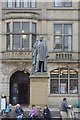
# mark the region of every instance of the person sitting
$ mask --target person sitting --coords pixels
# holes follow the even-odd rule
[[[37,118],[38,116],[38,111],[36,107],[34,106],[36,105],[32,105],[32,106],[29,113],[28,118]]]
[[[12,105],[11,104],[7,104],[5,111],[7,117],[8,117],[8,113],[11,112],[11,107]]]
[[[15,111],[16,115],[16,118],[18,118],[18,120],[21,120],[23,117],[23,111],[24,113],[23,109],[22,109],[20,104],[17,104],[16,107]]]
[[[51,114],[49,109],[47,105],[45,105],[42,116],[44,119],[49,120],[51,119]]]

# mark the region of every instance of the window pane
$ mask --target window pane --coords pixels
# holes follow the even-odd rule
[[[64,0],[64,6],[67,7],[71,7],[72,5],[72,0]]]
[[[59,70],[57,69],[55,70],[54,70],[50,73],[50,77],[53,78],[59,78]]]
[[[54,25],[54,34],[57,35],[61,35],[62,33],[62,25],[58,24],[56,25]]]
[[[78,78],[78,73],[76,71],[72,70],[70,70],[70,78]]]
[[[36,41],[36,35],[34,34],[32,34],[32,48],[33,46]]]
[[[55,93],[56,94],[60,93],[59,92],[59,80],[57,79],[53,79],[55,80],[51,80],[50,83],[50,93],[53,94]]]
[[[10,50],[10,35],[7,35],[6,38],[6,49],[9,50]]]
[[[13,35],[13,49],[20,49],[20,35]]]
[[[20,22],[14,22],[13,25],[13,32],[18,33],[20,32]]]
[[[16,0],[15,5],[15,7],[20,7],[20,0]]]
[[[54,41],[54,49],[57,49],[62,50],[62,37],[60,36],[55,36]]]
[[[62,4],[62,0],[55,0],[55,7],[62,6],[63,2]]]
[[[70,78],[78,78],[78,72],[74,71],[76,70],[70,69]]]
[[[22,25],[22,32],[25,33],[29,33],[30,31],[30,23],[26,22],[23,22]]]
[[[36,33],[36,23],[32,23],[32,33]]]
[[[31,3],[31,7],[34,8],[36,7],[36,3],[35,0],[32,0]]]
[[[7,2],[7,6],[10,7],[12,7],[12,0],[8,0]]]
[[[71,41],[72,37],[70,36],[65,36],[64,39],[64,50],[71,51]]]
[[[72,35],[72,25],[64,25],[64,34],[71,35]]]
[[[24,34],[23,36],[22,34],[22,49],[25,49],[23,50],[28,49],[29,49],[29,35]]]
[[[64,69],[60,69],[60,78],[68,78],[68,69],[62,68]]]
[[[69,93],[68,92],[68,80],[66,79],[61,79],[60,82],[60,93],[65,94]]]
[[[10,31],[10,23],[7,23],[7,33],[11,32]]]
[[[23,7],[29,7],[29,0],[24,0],[23,5]]]
[[[78,80],[76,79],[77,80],[71,79],[70,82],[70,93],[78,93]]]

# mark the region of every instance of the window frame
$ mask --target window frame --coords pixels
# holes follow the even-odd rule
[[[23,8],[29,8],[29,0],[27,2],[24,0],[23,0],[22,5]],[[25,2],[27,5],[28,6],[25,6]]]
[[[6,50],[12,50],[15,51],[15,50],[22,50],[23,52],[24,50],[29,50],[32,49],[33,46],[31,45],[33,40],[31,38],[33,38],[35,36],[35,38],[34,38],[36,42],[36,38],[37,38],[37,21],[12,21],[12,22],[6,22]],[[18,46],[18,48],[16,47],[14,48],[15,45],[16,43],[15,43],[15,40],[13,39],[13,35],[14,37],[18,37],[14,35],[19,35],[19,37],[20,39],[18,41],[20,41],[20,45]],[[16,30],[16,27],[15,27],[15,29],[14,29],[14,24],[15,24],[15,26],[17,26],[15,23],[19,23],[19,25],[18,25],[19,29],[17,30],[18,32],[15,31]],[[35,24],[35,27],[36,27],[34,32],[32,31],[32,25],[34,23]],[[24,23],[28,23],[29,25],[28,26],[29,26],[29,28],[27,32],[27,29],[26,28],[25,25],[28,25]],[[10,32],[8,27],[9,26],[8,23],[10,23],[10,27],[11,28],[10,31]],[[10,39],[9,40],[7,39],[8,37],[7,36],[10,35]],[[26,47],[25,47],[25,42],[26,42]],[[9,46],[9,49],[8,49],[8,46]],[[27,37],[26,39],[25,37]],[[15,44],[13,44],[14,42]],[[19,27],[20,26],[20,27]],[[8,31],[9,31],[9,32]],[[31,44],[30,43],[31,43]]]
[[[13,2],[8,2],[11,0],[7,0],[7,8],[26,8],[24,9],[32,8],[36,8],[36,2],[37,4],[36,0],[26,0],[28,1],[24,0],[23,1],[21,0],[14,0],[14,2],[12,1]],[[13,4],[10,4],[11,3]]]
[[[30,0],[30,8],[36,8],[36,0]]]
[[[68,51],[68,52],[70,51],[71,52],[72,51],[72,40],[73,40],[73,26],[72,23],[55,23],[53,24],[53,38],[54,39],[53,42],[54,44],[53,44],[53,51]],[[68,49],[67,50],[65,49],[65,39],[64,39],[65,37],[71,37],[71,42],[70,42],[71,43],[69,47],[69,43],[67,47],[68,47]],[[59,46],[61,42],[61,47],[62,47],[62,49],[55,48],[55,45],[58,45],[56,44],[56,41],[55,41],[56,39],[55,39],[56,37],[61,37],[61,41],[59,41]],[[71,34],[66,34],[64,33],[64,26],[69,26],[70,25],[71,28]],[[56,34],[55,31],[56,30],[55,26],[58,26],[59,25],[61,26],[61,31],[60,31],[60,34]],[[69,39],[68,40],[69,40]],[[68,41],[67,41],[68,42]],[[70,48],[69,48],[70,47]]]
[[[13,6],[13,0],[10,2],[8,1],[10,0],[7,0],[7,8],[12,8]],[[10,6],[9,7],[9,5],[10,5]]]
[[[7,22],[6,25],[6,50],[10,50],[10,41],[11,33],[10,30],[11,32],[10,27],[10,22]]]
[[[21,0],[17,0],[19,1],[15,0],[15,8],[21,8]],[[18,6],[17,7],[17,5],[18,5]]]
[[[53,94],[60,94],[61,96],[62,94],[78,94],[78,72],[75,70],[74,69],[69,69],[69,68],[59,68],[59,69],[55,69],[50,72],[50,93],[52,96]],[[58,80],[58,83],[59,83],[57,90],[58,89],[58,93],[56,91],[55,92],[54,91],[52,92],[52,89],[51,89],[54,86],[54,84],[51,84],[54,83],[55,80]],[[75,71],[76,74],[77,74],[77,76],[75,77],[70,78],[70,72],[71,70]],[[75,81],[74,83],[72,81],[73,85],[75,85],[75,86],[73,86],[75,88],[72,90],[72,92],[70,92],[71,91],[71,85],[70,83],[72,79],[73,81]],[[64,81],[67,80],[67,83],[65,82],[62,84],[62,89],[61,89],[61,80],[64,80]],[[62,93],[61,93],[61,90],[63,90],[63,88],[67,87],[67,89],[66,92],[62,91]],[[66,75],[67,74],[67,77],[59,77],[62,76],[63,73],[64,72],[64,75]],[[56,70],[56,71],[60,71],[55,74],[55,72],[54,72]],[[57,74],[57,76],[54,76],[55,75]],[[75,80],[77,80],[76,82]],[[51,81],[53,82],[51,83]],[[64,71],[62,72],[62,71]],[[62,70],[61,70],[62,69]],[[53,75],[53,76],[52,75]],[[55,87],[56,88],[56,87]],[[54,88],[53,89],[54,89]]]
[[[54,0],[54,7],[60,7],[58,8],[63,7],[72,7],[72,0],[69,1],[71,2],[66,2],[67,3],[71,4],[66,6],[67,5],[65,5],[65,0],[59,1],[61,2],[56,2],[56,0]],[[61,5],[56,5],[56,3],[61,3]]]

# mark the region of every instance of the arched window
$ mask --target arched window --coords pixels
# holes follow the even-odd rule
[[[55,69],[50,72],[50,94],[78,94],[78,72],[72,69],[66,68],[58,68],[60,69]]]

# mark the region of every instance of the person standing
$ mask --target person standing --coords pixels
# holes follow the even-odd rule
[[[64,119],[68,118],[68,103],[66,98],[63,98],[63,100],[61,104],[61,109],[60,107],[61,112],[62,120],[66,120]]]

